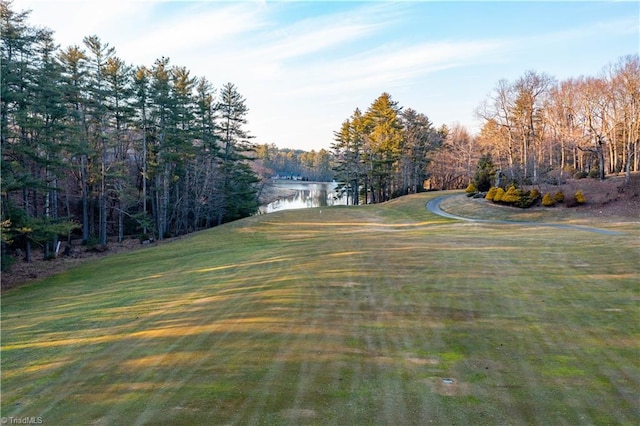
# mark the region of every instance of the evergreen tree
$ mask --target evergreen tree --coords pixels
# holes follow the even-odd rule
[[[247,154],[253,151],[253,147],[250,141],[251,137],[242,127],[247,123],[246,116],[248,112],[245,100],[232,83],[226,83],[221,89],[217,110],[220,114],[220,139],[222,144],[221,155],[221,176],[219,193],[220,199],[218,214],[218,224],[237,218],[240,211],[245,215],[253,213],[257,207],[255,202],[256,192],[252,185],[256,175],[246,167],[246,163],[250,158]],[[232,182],[234,178],[238,178],[242,182],[240,186]]]
[[[86,36],[83,41],[90,53],[88,62],[90,85],[88,86],[90,94],[91,122],[91,137],[99,154],[100,171],[99,169],[100,184],[98,204],[99,208],[99,243],[104,247],[107,243],[107,191],[108,179],[107,174],[109,166],[108,161],[109,126],[108,108],[107,103],[108,89],[105,71],[108,61],[112,59],[116,48],[110,47],[108,43],[103,43],[98,36]]]
[[[199,141],[200,149],[194,160],[193,199],[194,203],[193,214],[193,228],[197,229],[202,226],[209,227],[218,216],[214,217],[215,193],[218,168],[217,160],[219,156],[218,136],[216,134],[216,112],[215,91],[206,78],[199,78],[196,89],[196,102],[195,117],[196,137]]]
[[[89,142],[89,122],[87,118],[88,103],[86,99],[86,88],[88,84],[86,64],[87,58],[85,52],[77,46],[70,46],[58,54],[58,58],[62,69],[61,78],[67,106],[67,124],[66,139],[69,155],[69,159],[74,171],[72,175],[79,184],[81,195],[81,214],[82,242],[87,243],[90,236],[89,207],[89,158],[92,151]],[[68,200],[69,196],[67,190],[67,209],[70,214],[70,209]]]
[[[384,93],[371,104],[364,117],[367,129],[368,157],[368,178],[372,185],[371,189],[372,203],[381,202],[389,199],[398,183],[393,180],[395,170],[403,148],[402,124],[399,117],[401,109],[388,93]]]
[[[496,171],[490,153],[482,156],[479,160],[477,167],[476,173],[474,177],[474,184],[477,190],[481,192],[486,192],[493,186],[496,175]]]
[[[147,167],[148,156],[147,149],[147,143],[148,111],[150,99],[150,71],[143,66],[136,68],[134,75],[134,105],[137,112],[137,124],[140,136],[138,139],[139,144],[138,151],[139,155],[137,165],[137,173],[138,179],[136,183],[142,200],[142,211],[138,216],[137,222],[142,226],[142,232],[146,239],[148,219],[147,214],[147,203],[148,199],[147,192],[147,180],[148,176]]]
[[[400,113],[403,124],[404,134],[404,147],[401,160],[402,182],[402,193],[411,192],[418,192],[422,190],[424,182],[428,176],[427,167],[430,161],[430,157],[429,153],[434,151],[442,145],[443,139],[441,134],[434,128],[432,123],[427,116],[409,108]]]
[[[173,100],[171,96],[169,58],[163,58],[156,60],[151,71],[151,93],[152,107],[150,116],[151,126],[150,142],[151,146],[149,169],[150,175],[153,179],[152,192],[152,199],[154,218],[158,238],[163,239],[168,230],[171,159],[171,155],[168,142],[171,131],[171,119],[170,115],[173,108]]]

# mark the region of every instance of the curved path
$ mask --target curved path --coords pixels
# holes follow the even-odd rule
[[[445,199],[456,195],[448,195],[434,198],[426,203],[426,209],[430,212],[437,215],[448,218],[473,222],[499,224],[514,224],[530,226],[542,226],[553,227],[563,229],[578,230],[608,235],[624,235],[620,232],[614,231],[591,227],[575,225],[538,222],[516,221],[484,219],[478,219],[463,217],[443,211],[440,206],[441,202]]]

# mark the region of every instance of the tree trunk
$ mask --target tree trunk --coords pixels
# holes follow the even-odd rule
[[[101,245],[105,246],[107,242],[107,200],[106,177],[107,146],[107,142],[103,133],[102,140],[101,183],[99,209],[99,240]],[[104,125],[102,125],[101,131],[104,132]]]
[[[631,166],[633,154],[635,151],[635,145],[636,147],[639,141],[637,139],[635,143],[630,143],[629,142],[627,152],[628,150],[625,167],[625,183],[629,184],[631,177]]]
[[[87,171],[86,161],[87,163],[86,155],[82,153],[81,158],[81,176],[82,215],[82,242],[85,243],[89,240],[89,217],[88,194]]]
[[[599,165],[599,180],[604,181],[606,176],[605,175],[605,160],[604,151],[603,147],[604,141],[602,137],[598,136],[597,143],[597,147],[596,149],[598,157]]]

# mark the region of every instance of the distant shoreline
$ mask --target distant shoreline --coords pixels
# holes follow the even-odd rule
[[[304,180],[286,179],[280,179],[270,178],[270,183],[278,183],[293,184],[321,184],[319,185],[328,184],[337,184],[337,182],[333,181],[308,181]]]

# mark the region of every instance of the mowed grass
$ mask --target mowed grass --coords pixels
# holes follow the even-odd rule
[[[460,222],[428,214],[424,204],[436,194],[419,194],[376,206],[326,208],[280,212],[246,219],[164,245],[102,259],[49,279],[13,290],[2,296],[2,417],[41,417],[46,424],[132,425],[137,424],[303,424],[307,425],[538,424],[638,424],[639,417],[640,364],[639,359],[640,233],[636,223],[590,224],[625,232],[614,236],[576,230]]]

